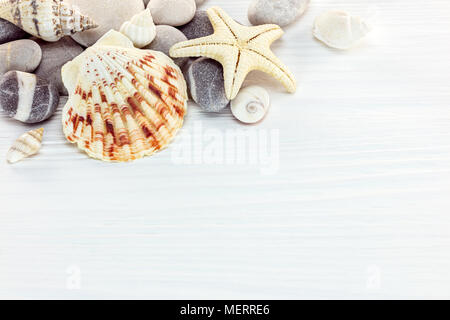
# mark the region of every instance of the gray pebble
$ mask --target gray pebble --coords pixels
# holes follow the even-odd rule
[[[207,15],[206,11],[198,10],[194,17],[192,21],[183,26],[179,28],[183,33],[189,40],[198,38],[208,36],[214,33],[214,30]]]
[[[195,14],[196,10],[196,4],[194,0],[151,0],[148,5],[148,8],[150,8],[155,25],[161,25],[180,26],[185,24],[192,20]]]
[[[227,98],[225,93],[223,73],[223,69],[221,64],[214,60],[206,58],[201,58],[196,60],[192,63],[187,71],[186,78],[191,97],[204,111],[211,112],[218,112],[227,107],[230,101]]]
[[[250,5],[248,13],[248,19],[253,25],[270,24],[276,24],[282,27],[289,25],[304,13],[308,6],[310,0],[253,0]]]
[[[9,71],[14,70],[26,72],[33,72],[38,66],[41,61],[42,53],[40,46],[35,42],[31,40],[25,39],[27,40],[20,40],[14,41],[0,45],[0,76]]]
[[[56,85],[61,95],[69,95],[62,81],[61,73],[61,69],[63,65],[72,60],[84,51],[82,47],[70,37],[65,37],[56,42],[46,42],[39,39],[35,40],[40,46],[42,50],[42,60],[35,72],[36,75]]]
[[[2,76],[0,83],[0,108],[10,117],[25,123],[37,123],[45,120],[52,116],[58,107],[59,99],[58,89],[53,84],[49,84],[46,80],[37,77],[33,74],[16,71],[11,71]]]
[[[0,18],[0,44],[24,38],[27,34],[27,33],[23,31],[23,30],[11,23],[5,20]]]
[[[197,6],[198,6],[204,3],[206,1],[204,0],[195,0]]]
[[[187,40],[186,36],[179,30],[171,26],[165,25],[157,25],[156,28],[156,36],[152,43],[144,48],[142,49],[152,49],[150,50],[160,51],[169,56],[169,51],[171,47],[177,43]],[[174,61],[180,67],[184,65],[188,58],[175,58]]]

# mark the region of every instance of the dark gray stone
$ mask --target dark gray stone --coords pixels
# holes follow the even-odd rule
[[[187,41],[187,39],[181,31],[174,27],[166,25],[156,25],[156,36],[154,40],[153,40],[151,44],[142,49],[149,49],[162,52],[170,57],[169,52],[171,47],[177,43]],[[186,58],[175,58],[174,61],[178,66],[182,67],[188,59]]]
[[[0,108],[9,116],[19,121],[26,123],[37,123],[45,120],[51,117],[58,107],[59,99],[59,95],[56,86],[41,78],[37,77],[33,74],[16,71],[11,71],[2,76],[0,83]]]
[[[22,39],[26,37],[27,33],[23,31],[23,30],[11,23],[5,20],[0,18],[0,44],[1,44],[12,41]]]
[[[34,72],[37,76],[46,80],[56,85],[60,94],[65,96],[69,94],[62,81],[61,73],[61,69],[63,65],[72,60],[83,52],[84,50],[79,44],[69,37],[65,37],[56,42],[48,42],[38,39],[32,39],[40,45],[42,52],[42,59],[40,65]]]
[[[180,27],[181,32],[190,40],[203,37],[208,36],[214,33],[213,27],[206,12],[207,11],[198,10],[194,16],[193,20],[184,26]]]
[[[224,85],[223,69],[221,64],[214,60],[206,58],[201,58],[194,61],[189,67],[186,73],[186,78],[191,97],[205,112],[219,112],[228,106],[230,101],[226,97]]]

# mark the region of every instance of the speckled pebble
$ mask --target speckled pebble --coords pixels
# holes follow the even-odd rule
[[[223,69],[221,64],[211,59],[205,58],[200,58],[191,64],[186,73],[186,78],[191,97],[205,112],[218,112],[227,107],[230,101],[226,97],[224,85]]]
[[[57,42],[50,43],[39,39],[35,40],[40,46],[42,50],[42,60],[35,72],[36,75],[56,85],[60,94],[63,95],[69,95],[62,81],[61,73],[61,69],[63,65],[72,60],[84,51],[82,47],[72,39],[69,37],[65,37]]]
[[[187,39],[183,33],[179,30],[171,26],[165,25],[157,25],[156,28],[156,36],[150,45],[142,49],[149,49],[162,52],[169,56],[169,51],[172,46],[178,42],[187,41]],[[177,58],[173,61],[180,67],[184,65],[188,58]]]
[[[196,10],[196,4],[194,0],[151,0],[148,5],[151,11],[153,19],[155,24],[160,25],[180,26],[185,24],[192,20],[195,14]]]
[[[206,11],[198,10],[195,15],[193,19],[187,24],[179,28],[189,40],[207,36],[213,34],[214,30],[207,15]]]
[[[58,107],[59,97],[57,87],[43,79],[37,77],[33,74],[16,71],[11,71],[2,76],[0,83],[0,108],[10,117],[25,123],[37,123],[45,120],[52,116]]]
[[[0,44],[24,38],[27,34],[23,30],[11,23],[3,19],[0,19]]]
[[[38,66],[41,61],[42,56],[42,52],[40,46],[35,42],[31,40],[26,39],[24,40],[18,40],[10,42],[0,45],[0,76],[9,71],[15,70],[19,71],[28,72],[33,72]]]
[[[270,24],[276,24],[282,27],[289,25],[304,13],[308,6],[310,0],[253,0],[249,6],[248,15],[248,19],[253,25]]]

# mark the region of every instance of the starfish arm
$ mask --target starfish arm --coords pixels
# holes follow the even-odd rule
[[[235,71],[231,79],[226,79],[229,81],[228,84],[230,86],[226,92],[228,99],[232,100],[236,97],[240,90],[246,77],[247,77],[248,73],[256,69],[253,55],[245,51],[238,51],[235,67]]]
[[[288,92],[293,93],[296,91],[297,84],[295,78],[285,65],[274,55],[270,49],[258,48],[259,47],[255,47],[247,49],[251,54],[254,62],[254,70],[258,70],[269,74],[282,83],[285,87]]]
[[[208,16],[216,34],[220,34],[233,39],[237,40],[236,28],[237,23],[222,9],[216,6],[209,9],[207,11]]]
[[[231,47],[234,45],[229,41],[213,35],[205,37],[191,40],[178,43],[172,46],[169,53],[171,57],[175,58],[184,57],[198,57],[202,56],[209,57],[215,59],[215,56],[220,55],[224,48]]]
[[[267,24],[269,25],[264,25],[248,28],[249,29],[246,34],[246,38],[249,43],[254,43],[266,45],[269,45],[280,38],[281,38],[284,32],[278,25],[271,24]]]

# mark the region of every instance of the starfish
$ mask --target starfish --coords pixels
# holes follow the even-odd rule
[[[270,24],[250,27],[244,26],[236,22],[219,7],[211,7],[207,12],[214,29],[214,33],[212,35],[183,42],[176,44],[170,49],[170,55],[175,58],[180,57],[207,57],[216,60],[222,64],[224,71],[225,90],[227,98],[231,100],[235,98],[239,91],[248,73],[254,70],[259,70],[271,75],[282,83],[289,92],[295,92],[296,88],[296,81],[285,65],[277,58],[270,49],[271,44],[282,36],[284,32],[278,25]]]

